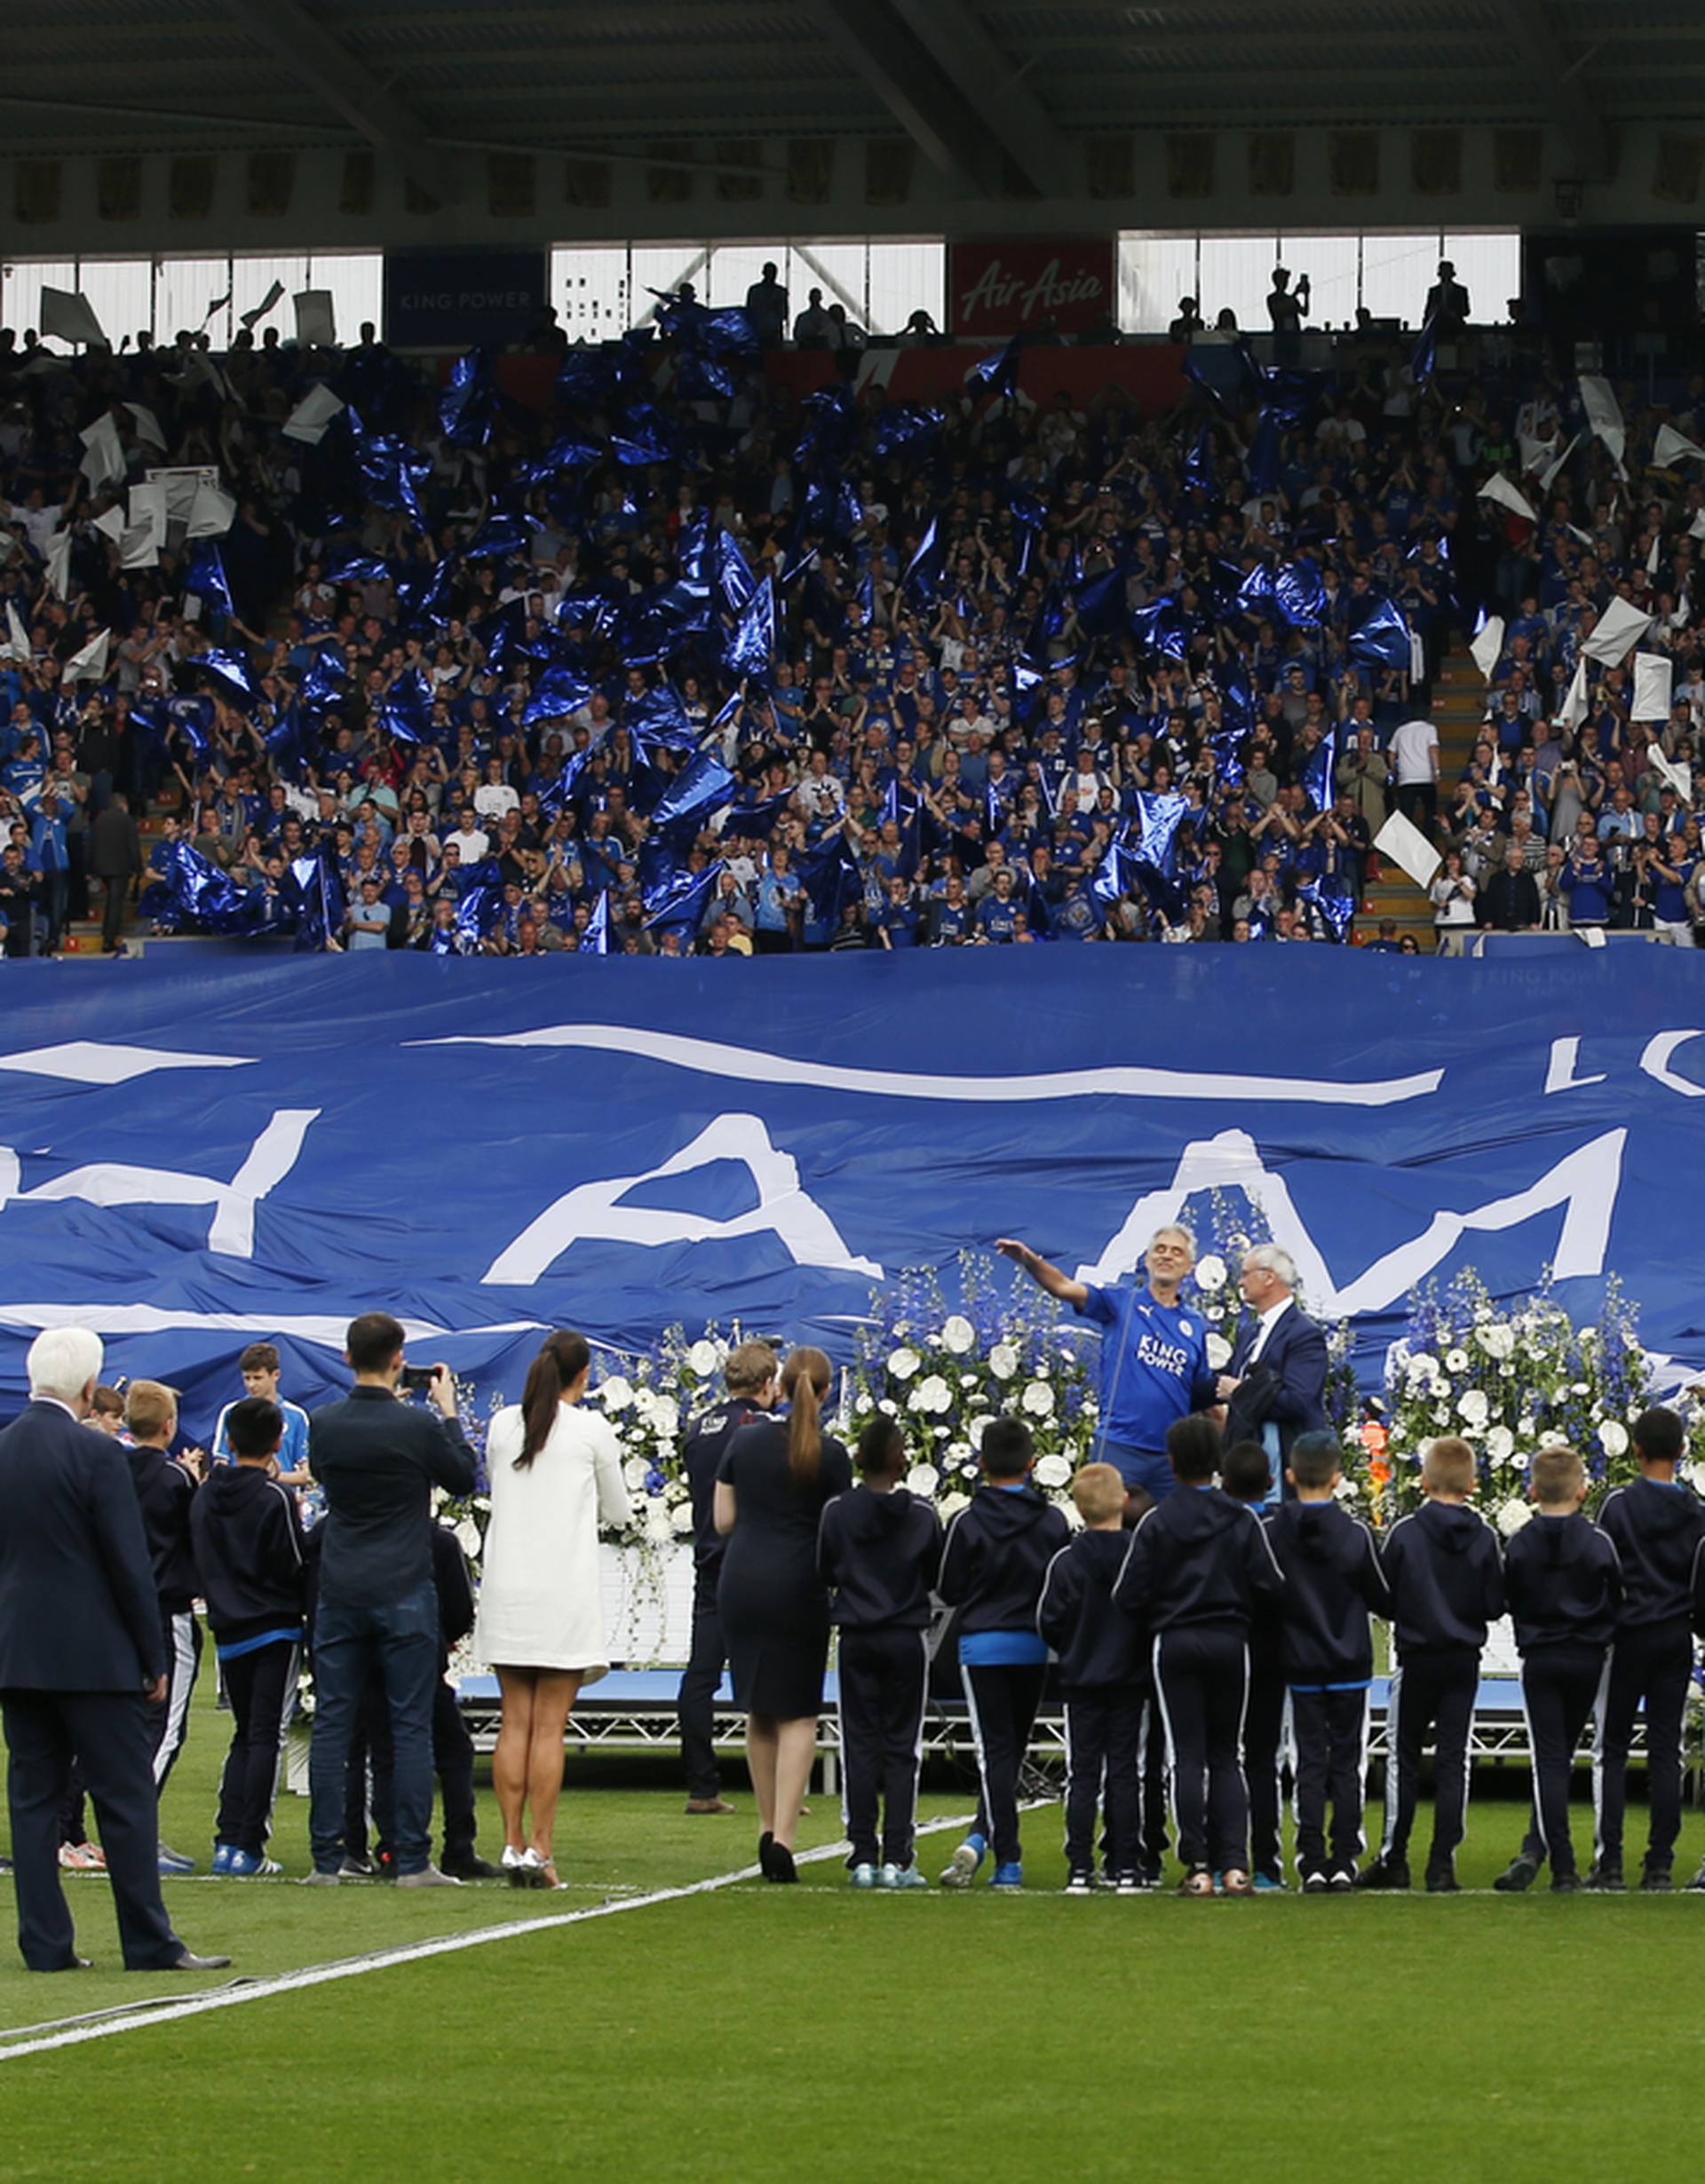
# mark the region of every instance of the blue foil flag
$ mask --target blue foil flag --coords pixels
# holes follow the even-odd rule
[[[213,700],[205,695],[179,695],[168,700],[165,708],[167,733],[174,730],[182,736],[198,759],[206,756],[216,719]]]
[[[832,927],[837,924],[848,903],[861,898],[864,890],[863,874],[845,835],[839,835],[818,849],[804,852],[795,858],[795,869],[815,917]]]
[[[932,516],[923,538],[906,567],[901,584],[901,592],[925,604],[933,603],[940,590],[945,549],[939,541],[937,521]]]
[[[390,576],[389,567],[383,558],[364,553],[346,553],[326,568],[326,582],[383,582]]]
[[[1072,598],[1079,627],[1091,636],[1111,636],[1116,633],[1124,618],[1128,570],[1122,561],[1100,575],[1078,585]]]
[[[501,558],[527,550],[530,542],[530,526],[523,518],[506,515],[494,515],[482,524],[462,550],[464,559],[472,561]]]
[[[722,806],[729,803],[737,785],[735,777],[715,752],[704,751],[693,760],[678,775],[650,814],[653,827],[695,832]]]
[[[216,542],[210,539],[194,542],[186,562],[185,590],[199,597],[204,609],[209,608],[228,619],[234,611],[221,555]]]
[[[695,936],[716,892],[726,865],[718,859],[697,874],[678,871],[664,886],[642,896],[647,913],[645,928],[647,932],[668,932]]]
[[[774,601],[773,585],[767,574],[750,597],[723,647],[722,662],[731,674],[768,684],[771,676],[774,647]]]
[[[1273,408],[1263,406],[1246,459],[1246,475],[1252,490],[1257,494],[1272,494],[1277,490],[1280,479],[1283,438],[1279,419]]]
[[[709,585],[713,580],[713,571],[707,566],[709,556],[709,518],[702,513],[682,526],[677,541],[677,558],[681,578],[695,584]]]
[[[522,726],[529,726],[537,720],[560,717],[574,713],[590,702],[597,686],[571,667],[560,665],[549,668],[535,681],[522,713]]]
[[[1184,922],[1188,912],[1188,898],[1186,890],[1152,863],[1140,858],[1132,861],[1131,877],[1167,924],[1176,926]]]
[[[394,434],[363,431],[356,438],[356,466],[372,502],[382,508],[408,515],[418,526],[424,526],[424,518],[416,487],[431,474],[431,462]]]
[[[1336,727],[1328,732],[1305,763],[1302,774],[1302,784],[1317,814],[1332,810],[1335,795],[1334,778],[1337,755],[1338,732]]]
[[[1130,859],[1117,843],[1110,842],[1100,863],[1088,882],[1089,892],[1104,921],[1126,890]]]
[[[299,684],[298,694],[301,704],[309,711],[329,707],[342,701],[347,690],[348,677],[344,662],[331,647],[323,645],[316,648],[312,661]]]
[[[266,748],[277,771],[287,779],[293,779],[299,773],[305,754],[305,734],[299,700],[294,700],[285,706],[278,720],[265,736]]]
[[[879,415],[873,437],[874,452],[880,459],[910,451],[922,455],[932,446],[944,422],[944,412],[924,405],[902,403],[888,406]]]
[[[503,903],[504,883],[501,866],[496,859],[488,859],[466,869],[461,875],[461,890],[456,900],[456,922],[459,931],[469,945],[477,946],[495,924]]]
[[[1210,739],[1217,763],[1217,777],[1227,790],[1241,788],[1244,781],[1246,770],[1241,753],[1243,731],[1235,729],[1220,732]]]
[[[1177,792],[1140,791],[1137,797],[1135,855],[1141,860],[1153,865],[1170,880],[1176,869],[1175,835],[1190,808],[1188,798]]]
[[[1297,889],[1297,899],[1314,909],[1330,938],[1339,944],[1345,940],[1355,910],[1353,898],[1340,889],[1329,888],[1322,880],[1305,883]]]
[[[489,354],[478,346],[455,360],[439,402],[440,421],[447,439],[456,446],[483,447],[489,439],[495,392]]]
[[[1385,667],[1408,674],[1412,661],[1408,625],[1398,606],[1388,598],[1377,601],[1349,638],[1348,652],[1351,660],[1363,665]]]
[[[609,954],[609,892],[607,889],[599,893],[586,926],[580,938],[579,950],[580,954],[604,956]]]
[[[345,892],[329,848],[295,859],[289,868],[287,898],[294,897],[296,951],[324,952],[329,940],[340,938],[345,913]]]
[[[1209,426],[1204,423],[1195,441],[1185,458],[1183,471],[1186,483],[1206,493],[1214,490],[1217,483],[1213,439]]]
[[[1411,356],[1411,370],[1416,387],[1424,387],[1434,376],[1437,361],[1438,335],[1435,315],[1429,314],[1423,323]]]
[[[582,434],[567,433],[556,439],[543,455],[520,466],[516,475],[524,483],[546,483],[599,461],[604,452],[602,444]]]
[[[735,538],[727,531],[719,529],[714,543],[715,580],[726,609],[731,614],[738,615],[756,590],[756,581]]]
[[[696,732],[686,714],[677,692],[663,683],[638,697],[625,700],[623,718],[636,743],[644,748],[646,744],[670,749],[689,749],[696,747]]]
[[[223,685],[225,694],[245,711],[254,702],[254,692],[248,663],[242,654],[227,650],[208,646],[190,662],[211,676]]]
[[[1010,398],[1017,393],[1022,336],[1016,336],[1001,348],[976,362],[965,372],[964,384],[971,390]]]
[[[1239,611],[1255,620],[1284,619],[1284,613],[1278,597],[1273,571],[1263,563],[1242,577],[1236,590],[1235,603]]]
[[[1273,580],[1276,602],[1288,621],[1298,628],[1318,625],[1327,612],[1327,598],[1320,571],[1312,560],[1303,558],[1281,566]]]
[[[1188,650],[1183,611],[1177,598],[1168,595],[1134,612],[1130,618],[1132,633],[1138,642],[1166,655],[1183,660]]]
[[[141,892],[139,911],[168,932],[190,928],[214,934],[251,935],[277,926],[279,908],[269,908],[265,888],[242,888],[186,841],[162,845],[163,873]]]

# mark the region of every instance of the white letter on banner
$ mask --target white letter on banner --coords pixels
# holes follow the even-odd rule
[[[582,1184],[558,1199],[501,1253],[482,1278],[491,1284],[534,1283],[576,1239],[598,1239],[647,1246],[726,1239],[773,1230],[797,1263],[880,1278],[884,1269],[873,1261],[851,1254],[834,1224],[801,1186],[795,1159],[774,1148],[759,1117],[724,1113],[664,1163],[643,1173]],[[626,1207],[617,1201],[642,1183],[680,1175],[726,1159],[745,1165],[759,1197],[757,1207],[726,1220],[687,1212]]]
[[[1660,1084],[1684,1096],[1693,1097],[1705,1096],[1705,1087],[1677,1075],[1669,1065],[1677,1049],[1688,1041],[1705,1035],[1700,1030],[1681,1030],[1658,1033],[1647,1044],[1641,1056],[1640,1068]]]
[[[1463,1213],[1441,1210],[1417,1238],[1385,1254],[1341,1290],[1334,1281],[1282,1179],[1266,1170],[1249,1136],[1237,1129],[1186,1145],[1171,1183],[1138,1199],[1098,1262],[1077,1269],[1075,1279],[1099,1285],[1133,1271],[1156,1227],[1179,1217],[1194,1191],[1239,1188],[1266,1215],[1273,1241],[1289,1253],[1297,1265],[1309,1308],[1344,1317],[1384,1310],[1442,1262],[1465,1231],[1500,1232],[1561,1206],[1566,1210],[1552,1269],[1558,1279],[1603,1273],[1627,1134],[1619,1128],[1575,1149],[1526,1191]]]
[[[1543,1096],[1566,1089],[1582,1088],[1606,1081],[1605,1073],[1600,1072],[1583,1077],[1575,1074],[1581,1041],[1577,1035],[1555,1039],[1551,1044]]]
[[[223,1255],[253,1257],[255,1207],[291,1171],[311,1124],[321,1110],[278,1110],[260,1134],[231,1183],[178,1171],[115,1163],[98,1163],[77,1168],[18,1195],[19,1202],[78,1200],[106,1207],[131,1205],[212,1206],[207,1249]],[[5,1182],[4,1161],[0,1159],[0,1186]]]

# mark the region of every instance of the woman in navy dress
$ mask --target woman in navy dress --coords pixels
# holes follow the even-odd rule
[[[821,1433],[821,1412],[833,1379],[829,1359],[819,1349],[802,1346],[790,1351],[781,1373],[781,1391],[789,1413],[744,1426],[732,1436],[718,1468],[714,1510],[715,1527],[728,1539],[718,1594],[735,1697],[748,1714],[747,1755],[760,1815],[759,1863],[767,1880],[797,1880],[792,1853],[797,1823],[813,1759],[830,1628],[828,1594],[815,1567],[820,1515],[827,1500],[852,1487],[851,1460],[840,1441]]]

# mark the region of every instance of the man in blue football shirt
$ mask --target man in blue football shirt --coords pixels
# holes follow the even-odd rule
[[[1208,1364],[1205,1320],[1198,1310],[1179,1307],[1178,1294],[1195,1261],[1194,1239],[1188,1229],[1169,1223],[1157,1230],[1146,1248],[1145,1285],[1104,1288],[1070,1278],[1027,1245],[1013,1239],[999,1238],[996,1248],[1021,1266],[1044,1290],[1101,1327],[1099,1428],[1094,1459],[1116,1466],[1129,1487],[1140,1486],[1157,1501],[1172,1491],[1174,1483],[1165,1449],[1166,1429],[1179,1418],[1217,1402],[1217,1381]]]

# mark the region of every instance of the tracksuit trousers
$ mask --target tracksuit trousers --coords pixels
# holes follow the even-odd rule
[[[1363,1819],[1369,1694],[1365,1688],[1292,1690],[1290,1695],[1296,1773],[1297,1868],[1300,1877],[1317,1872],[1329,1877],[1335,1871],[1353,1876],[1365,1847]],[[1328,1802],[1332,1809],[1329,1855],[1327,1832]]]
[[[978,1759],[981,1787],[974,1831],[991,1843],[997,1865],[1018,1863],[1021,1856],[1018,1801],[1019,1776],[1027,1749],[1044,1682],[1045,1663],[973,1666],[961,1663]]]
[[[260,1857],[269,1834],[286,1723],[297,1683],[301,1646],[295,1640],[281,1639],[224,1659],[221,1666],[235,1726],[223,1773],[215,1841]]]
[[[1281,1667],[1276,1658],[1251,1659],[1243,1741],[1244,1767],[1249,1790],[1250,1817],[1250,1854],[1252,1869],[1277,1879],[1282,1875],[1282,1842],[1281,1831],[1284,1723],[1287,1693]]]
[[[1203,1626],[1167,1629],[1154,1641],[1154,1676],[1167,1736],[1172,1808],[1178,1857],[1187,1871],[1245,1869],[1248,1862],[1249,1802],[1241,1755],[1241,1737],[1248,1692],[1248,1649],[1242,1630]]]
[[[1681,1822],[1683,1775],[1681,1754],[1682,1720],[1693,1666],[1693,1638],[1687,1618],[1620,1629],[1612,1648],[1597,1754],[1598,1854],[1600,1862],[1620,1864],[1622,1858],[1628,1757],[1635,1720],[1645,1701],[1649,1815],[1646,1863],[1660,1868],[1671,1864]]]
[[[886,1863],[902,1868],[912,1864],[929,1663],[927,1631],[892,1626],[841,1630],[837,1655],[844,1819],[850,1843],[848,1868]]]
[[[1434,1820],[1428,1866],[1447,1863],[1464,1837],[1469,1781],[1468,1740],[1479,1682],[1480,1652],[1468,1647],[1405,1652],[1392,1682],[1387,1720],[1389,1748],[1386,1830],[1382,1855],[1393,1862],[1406,1861],[1418,1801],[1421,1754],[1429,1729],[1433,1731],[1435,1766]]]
[[[1585,1726],[1595,1712],[1604,1687],[1607,1650],[1602,1647],[1560,1644],[1537,1647],[1524,1656],[1521,1667],[1523,1701],[1529,1733],[1534,1816],[1540,1848],[1555,1878],[1573,1876],[1577,1871],[1569,1824],[1569,1790],[1574,1758]]]
[[[1103,1851],[1106,1871],[1114,1876],[1137,1873],[1145,1863],[1142,1841],[1142,1732],[1146,1689],[1140,1686],[1075,1687],[1063,1693],[1067,1764],[1065,1805],[1066,1851],[1068,1870],[1085,1872],[1093,1869],[1097,1818],[1104,1813]]]

